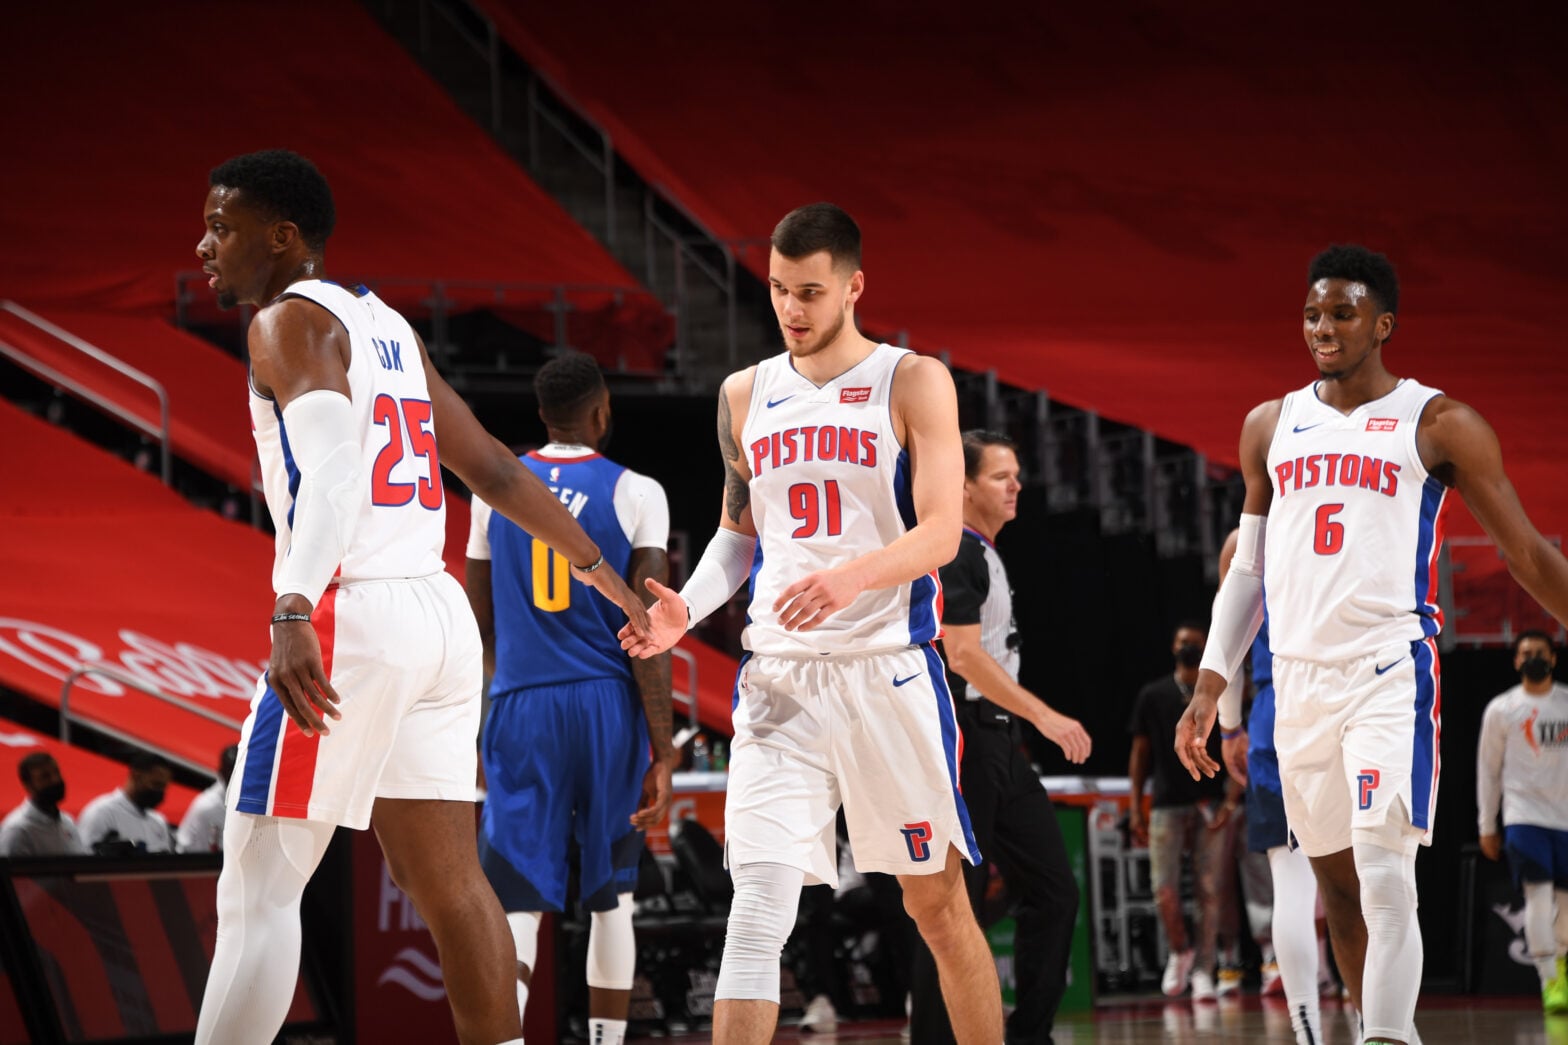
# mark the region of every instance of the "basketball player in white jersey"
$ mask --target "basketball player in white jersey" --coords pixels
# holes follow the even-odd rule
[[[1262,618],[1266,590],[1276,694],[1276,745],[1287,818],[1293,835],[1312,861],[1326,907],[1335,953],[1364,1025],[1365,1042],[1417,1042],[1413,1019],[1423,965],[1414,876],[1415,850],[1430,839],[1438,776],[1439,674],[1435,638],[1441,626],[1435,574],[1447,490],[1458,489],[1470,510],[1499,547],[1519,583],[1559,620],[1568,620],[1568,562],[1542,538],[1526,516],[1504,471],[1497,437],[1476,410],[1385,369],[1381,349],[1397,328],[1398,282],[1389,259],[1358,246],[1335,246],[1318,255],[1310,265],[1302,331],[1320,378],[1302,389],[1254,408],[1243,425],[1239,454],[1247,490],[1237,550],[1216,602],[1214,622],[1195,695],[1178,727],[1176,750],[1191,772],[1212,775],[1219,768],[1203,749],[1227,681],[1238,669]]]
[[[952,378],[938,361],[867,340],[856,331],[853,307],[864,291],[859,228],[832,204],[813,204],[787,214],[773,232],[769,286],[787,351],[728,377],[720,393],[718,432],[727,480],[719,529],[680,594],[653,582],[652,638],[623,633],[623,646],[639,657],[662,651],[752,580],[745,655],[738,677],[726,818],[726,854],[736,887],[714,1006],[714,1041],[737,1045],[771,1041],[778,1014],[780,951],[794,925],[802,883],[837,884],[834,842],[835,815],[842,802],[857,869],[898,875],[907,908],[934,953],[957,1041],[993,1045],[1003,1039],[999,988],[991,955],[967,902],[959,859],[980,860],[957,783],[961,741],[942,663],[932,644],[939,633],[940,593],[937,572],[957,551],[962,526],[963,457]]]
[[[196,1034],[199,1043],[271,1042],[282,1023],[294,992],[300,950],[299,899],[337,826],[375,827],[394,880],[410,895],[435,938],[459,1040],[468,1045],[521,1041],[512,943],[500,906],[478,866],[474,813],[482,645],[462,588],[443,570],[444,496],[439,467],[446,464],[489,504],[539,536],[631,615],[633,629],[647,626],[637,601],[558,500],[474,419],[463,402],[435,372],[417,335],[403,318],[363,287],[350,289],[323,279],[324,247],[335,221],[331,189],[313,165],[293,153],[276,150],[237,157],[212,170],[198,254],[222,305],[257,305],[248,334],[251,415],[277,540],[271,659],[242,730],[224,832],[225,864],[219,881],[217,942]]]

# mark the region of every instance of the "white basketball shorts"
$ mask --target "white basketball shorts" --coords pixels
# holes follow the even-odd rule
[[[322,821],[359,829],[368,827],[375,798],[430,799],[472,802],[476,797],[477,736],[481,713],[482,651],[477,626],[460,584],[445,572],[425,578],[355,582],[329,588],[312,614],[327,674],[340,699],[341,720],[327,720],[330,734],[308,738],[290,721],[263,674],[242,731],[239,755],[227,794],[230,811]]]
[[[1392,646],[1354,661],[1324,664],[1274,657],[1273,667],[1276,698],[1275,737],[1287,822],[1300,847],[1310,856],[1325,856],[1351,847],[1355,829],[1380,829],[1395,812],[1422,844],[1430,844],[1439,778],[1440,670],[1434,638]]]
[[[838,884],[835,833],[836,811],[843,804],[856,869],[914,876],[942,871],[950,843],[974,864],[981,860],[958,784],[962,741],[941,659],[930,645],[872,654],[810,658],[747,656],[738,673],[725,827],[727,866],[771,861],[803,869],[808,883]]]

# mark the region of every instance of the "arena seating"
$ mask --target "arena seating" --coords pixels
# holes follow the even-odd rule
[[[564,285],[587,347],[607,362],[627,343],[645,347],[651,329],[669,336],[670,318],[601,247],[511,161],[353,0],[270,4],[266,18],[183,2],[93,11],[91,33],[44,5],[18,9],[6,30],[12,39],[28,41],[0,64],[0,92],[35,101],[7,109],[7,139],[26,152],[27,162],[0,164],[0,192],[9,202],[0,218],[0,293],[35,308],[66,307],[171,315],[176,273],[199,268],[195,253],[209,168],[231,155],[266,147],[287,146],[314,158],[333,184],[339,213],[328,269],[342,278],[428,281],[382,289],[389,302],[415,308],[430,294],[429,280],[485,284],[450,290],[467,308],[494,300],[493,285],[508,285],[503,304],[530,315]],[[61,54],[71,54],[70,76],[57,66]]]
[[[124,784],[128,775],[125,765],[79,747],[36,732],[0,717],[0,747],[6,751],[9,760],[19,761],[35,751],[54,756],[67,786],[67,793],[60,806],[75,817],[89,801]],[[179,823],[197,792],[176,782],[171,782],[159,810],[173,824]],[[14,807],[27,796],[15,773],[0,773],[0,816]],[[216,766],[217,759],[215,751],[210,761]]]
[[[1377,48],[1377,60],[1348,64],[1301,25],[1298,11],[1242,4],[1154,6],[1130,21],[1117,5],[924,9],[917,16],[886,0],[837,10],[820,31],[738,13],[723,0],[694,0],[673,20],[659,5],[619,6],[612,26],[594,6],[481,0],[510,43],[610,133],[616,148],[648,181],[667,187],[717,235],[748,245],[747,262],[760,272],[770,227],[791,206],[826,197],[848,208],[865,226],[868,284],[859,315],[877,333],[910,332],[912,345],[1032,389],[1235,462],[1238,428],[1249,407],[1311,378],[1297,323],[1308,257],[1330,241],[1361,240],[1391,253],[1405,282],[1401,329],[1386,352],[1389,365],[1475,404],[1497,427],[1522,499],[1546,531],[1568,528],[1568,495],[1554,438],[1568,367],[1558,330],[1568,168],[1558,113],[1568,102],[1552,35],[1510,9],[1465,10],[1463,33],[1445,17],[1413,19],[1396,7],[1360,12],[1355,32]],[[1474,532],[1467,513],[1455,512],[1453,528]]]

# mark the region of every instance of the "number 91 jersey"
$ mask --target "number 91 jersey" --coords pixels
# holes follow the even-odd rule
[[[433,424],[433,409],[417,338],[405,319],[363,286],[350,290],[330,281],[310,280],[291,284],[284,296],[306,298],[326,309],[341,323],[351,343],[347,380],[361,438],[364,488],[350,545],[341,560],[337,581],[426,577],[442,570],[446,509]],[[290,551],[300,476],[295,465],[282,412],[275,400],[261,396],[251,387],[249,404],[265,495],[276,530],[275,582]]]
[[[1447,488],[1423,467],[1417,446],[1417,427],[1427,403],[1442,393],[1405,378],[1388,395],[1343,414],[1319,400],[1315,383],[1285,396],[1267,459],[1274,494],[1266,531],[1265,584],[1271,649],[1276,657],[1327,663],[1373,655],[1387,646],[1435,636],[1441,629],[1437,569]]]
[[[862,592],[853,602],[807,633],[782,629],[772,604],[788,586],[812,572],[833,567],[890,544],[915,525],[909,453],[897,441],[890,415],[890,398],[897,366],[910,352],[881,343],[861,362],[819,388],[796,371],[787,352],[758,363],[740,446],[751,470],[750,505],[759,540],[752,573],[750,610],[742,644],[754,653],[787,656],[875,653],[928,642],[939,636],[942,591],[935,571],[908,584]]]

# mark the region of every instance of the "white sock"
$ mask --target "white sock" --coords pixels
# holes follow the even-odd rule
[[[282,1026],[293,998],[298,974],[301,943],[299,909],[303,891],[336,831],[333,824],[230,812],[224,826],[224,866],[217,885],[218,930],[195,1039],[198,1045],[246,1040],[270,1041]]]
[[[1557,951],[1554,928],[1556,917],[1553,885],[1549,882],[1524,882],[1523,889],[1525,904],[1525,937],[1531,958],[1535,965],[1543,987],[1557,975],[1556,964]]]
[[[627,1021],[590,1018],[588,1022],[590,1045],[623,1045],[627,1028]]]
[[[529,970],[530,978],[536,965],[539,927],[542,919],[542,912],[511,912],[506,915],[508,926],[513,936],[518,962]],[[516,981],[519,1016],[525,1012],[530,987],[520,976]]]
[[[1314,916],[1317,893],[1316,879],[1308,857],[1301,850],[1291,851],[1286,845],[1270,848],[1267,854],[1273,882],[1272,934],[1274,957],[1277,962],[1298,1045],[1319,1045],[1323,1042],[1318,985],[1318,946]]]
[[[1366,1037],[1375,1040],[1405,1040],[1410,1031],[1420,987],[1423,962],[1423,944],[1416,920],[1417,896],[1414,875],[1415,854],[1412,847],[1407,851],[1396,851],[1370,841],[1360,840],[1353,842],[1354,861],[1360,880],[1361,902],[1368,938],[1361,993]]]

